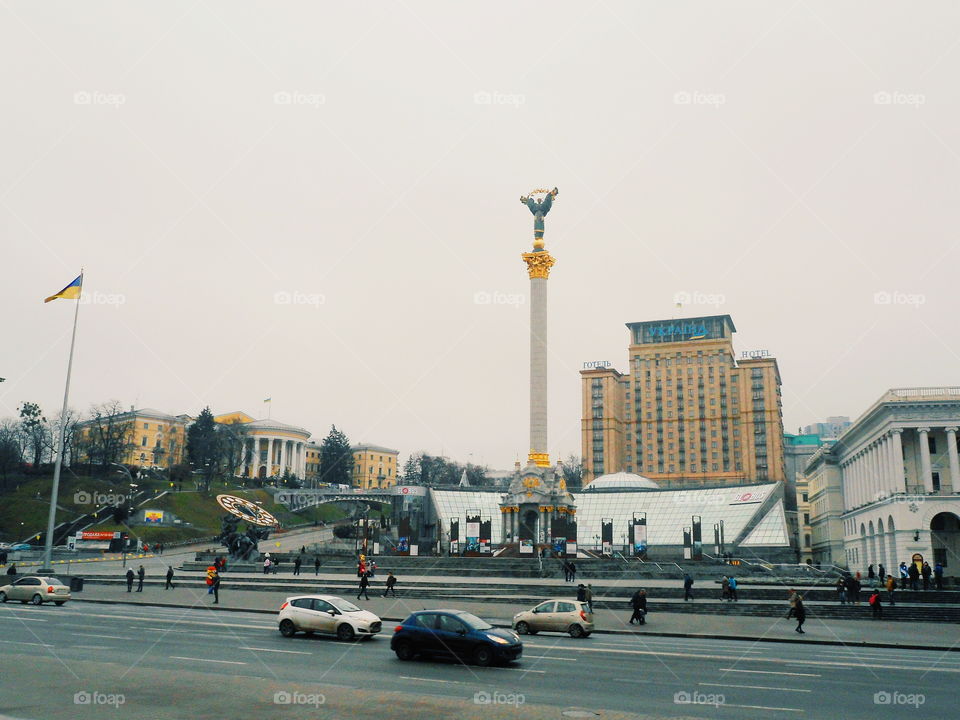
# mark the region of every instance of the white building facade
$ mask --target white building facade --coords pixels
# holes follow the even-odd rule
[[[868,566],[882,564],[892,575],[900,562],[910,563],[919,555],[931,565],[941,561],[947,575],[960,575],[960,449],[957,444],[960,427],[960,387],[902,388],[889,390],[844,432],[830,451],[841,472],[843,507],[841,518],[846,566],[853,570],[865,571]]]

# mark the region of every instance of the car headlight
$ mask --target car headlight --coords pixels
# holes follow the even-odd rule
[[[500,644],[509,644],[508,640],[502,637],[494,635],[487,635],[488,638],[493,641]]]

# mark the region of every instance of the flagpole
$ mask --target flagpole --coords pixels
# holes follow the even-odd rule
[[[50,507],[45,542],[42,572],[53,572],[51,559],[60,476],[64,451],[69,392],[80,301],[78,296],[75,310],[75,314],[70,348],[63,403],[60,419],[60,437],[58,443],[58,450],[55,465]],[[81,296],[82,294],[83,269],[81,270]]]

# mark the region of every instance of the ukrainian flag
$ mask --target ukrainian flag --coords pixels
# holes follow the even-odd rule
[[[81,295],[82,285],[82,279],[83,275],[82,274],[59,292],[45,299],[44,302],[46,303],[59,298],[66,299],[79,299]]]

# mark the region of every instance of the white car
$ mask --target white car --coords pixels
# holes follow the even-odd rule
[[[11,584],[0,587],[0,603],[4,603],[10,600],[18,600],[22,603],[31,603],[35,605],[40,605],[46,602],[53,602],[59,607],[71,599],[70,588],[55,577],[43,576],[29,576],[20,578]]]
[[[381,631],[383,621],[376,615],[358,607],[352,603],[337,596],[323,595],[302,595],[288,597],[280,607],[278,620],[280,633],[285,637],[293,637],[299,630],[310,634],[317,633],[335,635],[339,640],[350,641],[359,638],[369,638]]]

